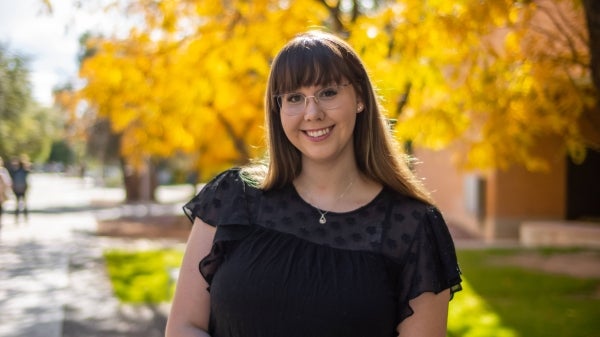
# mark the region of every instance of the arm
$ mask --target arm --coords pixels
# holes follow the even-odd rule
[[[215,228],[196,218],[189,237],[183,259],[173,301],[167,323],[165,337],[208,337],[208,328],[210,313],[210,293],[207,291],[208,285],[206,281],[200,273],[198,267],[200,260],[209,254],[215,233]]]
[[[446,289],[438,294],[435,294],[430,292],[424,293],[409,302],[410,305],[415,313],[404,320],[398,325],[397,330],[399,334],[398,337],[445,337],[447,333],[447,322],[448,308],[450,297],[450,290]]]

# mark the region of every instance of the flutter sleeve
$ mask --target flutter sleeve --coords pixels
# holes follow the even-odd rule
[[[439,293],[449,288],[452,295],[461,289],[461,274],[458,264],[454,244],[446,223],[438,209],[432,206],[418,207],[407,213],[400,213],[393,215],[396,220],[401,219],[401,223],[391,224],[396,228],[390,231],[391,236],[386,240],[396,243],[388,251],[392,259],[391,266],[398,298],[398,323],[414,313],[408,302],[426,292]]]
[[[220,174],[205,185],[199,193],[183,206],[184,212],[192,222],[197,218],[209,225],[217,227],[210,253],[199,262],[199,271],[210,285],[213,277],[221,263],[227,258],[227,254],[233,250],[238,242],[249,234],[251,230],[251,220],[250,207],[246,193],[249,188],[241,178],[238,169],[231,169]]]

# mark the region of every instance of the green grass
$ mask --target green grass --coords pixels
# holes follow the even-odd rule
[[[133,251],[111,250],[104,253],[108,272],[115,294],[120,301],[125,303],[144,304],[153,304],[170,301],[172,297],[175,285],[170,275],[172,271],[179,267],[182,257],[182,252],[175,250]]]
[[[498,263],[499,259],[524,252],[524,250],[481,250],[459,251],[458,256],[463,274],[468,283],[464,292],[456,294],[455,298],[451,303],[451,311],[449,319],[450,336],[505,336],[519,337],[568,336],[587,337],[598,336],[600,329],[600,300],[598,294],[600,287],[600,279],[584,279],[547,273],[525,268]],[[547,255],[560,252],[565,253],[574,251],[539,250],[540,255]],[[481,317],[487,317],[482,323]],[[573,263],[578,263],[574,257]],[[470,324],[473,319],[476,323]]]
[[[451,302],[448,323],[448,337],[531,337],[564,336],[587,337],[597,336],[600,329],[600,279],[583,279],[540,272],[530,268],[523,268],[497,262],[504,258],[531,251],[516,249],[504,250],[461,250],[457,252],[463,275],[463,291],[457,293]],[[145,251],[136,252],[112,250],[105,253],[109,274],[117,297],[124,303],[148,303],[153,304],[170,301],[173,294],[174,284],[169,275],[170,271],[178,267],[182,256],[182,252],[173,250]],[[557,253],[575,253],[580,250],[557,250],[547,249],[536,251],[544,257]]]

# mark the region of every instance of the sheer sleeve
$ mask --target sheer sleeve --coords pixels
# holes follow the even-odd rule
[[[200,192],[187,203],[183,207],[184,212],[192,222],[197,217],[208,224],[214,226],[238,224],[245,225],[249,224],[249,216],[245,196],[246,185],[240,177],[238,169],[231,169],[220,174],[205,185]]]
[[[396,293],[398,297],[398,321],[400,322],[414,313],[408,302],[426,292],[439,293],[446,289],[450,289],[452,295],[461,289],[461,274],[458,264],[454,244],[446,223],[438,209],[432,206],[421,205],[420,207],[411,207],[393,211],[392,218],[392,223],[384,246],[392,260],[389,267],[396,283]]]
[[[200,261],[199,266],[200,272],[210,285],[215,272],[227,256],[240,240],[247,236],[251,230],[251,215],[249,201],[246,195],[248,187],[239,175],[239,169],[231,169],[220,174],[205,185],[199,193],[183,206],[184,212],[192,222],[197,218],[212,226],[217,228],[210,253]]]

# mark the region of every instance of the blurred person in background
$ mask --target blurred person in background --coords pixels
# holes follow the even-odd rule
[[[9,172],[5,166],[2,158],[0,156],[0,231],[2,227],[3,204],[9,197],[9,193],[11,189],[12,185],[12,180]]]
[[[19,158],[12,161],[9,171],[12,181],[12,189],[16,198],[15,213],[15,222],[18,223],[20,214],[22,213],[26,222],[28,219],[27,196],[27,191],[29,186],[28,179],[30,171],[30,165],[28,157],[23,155]]]

